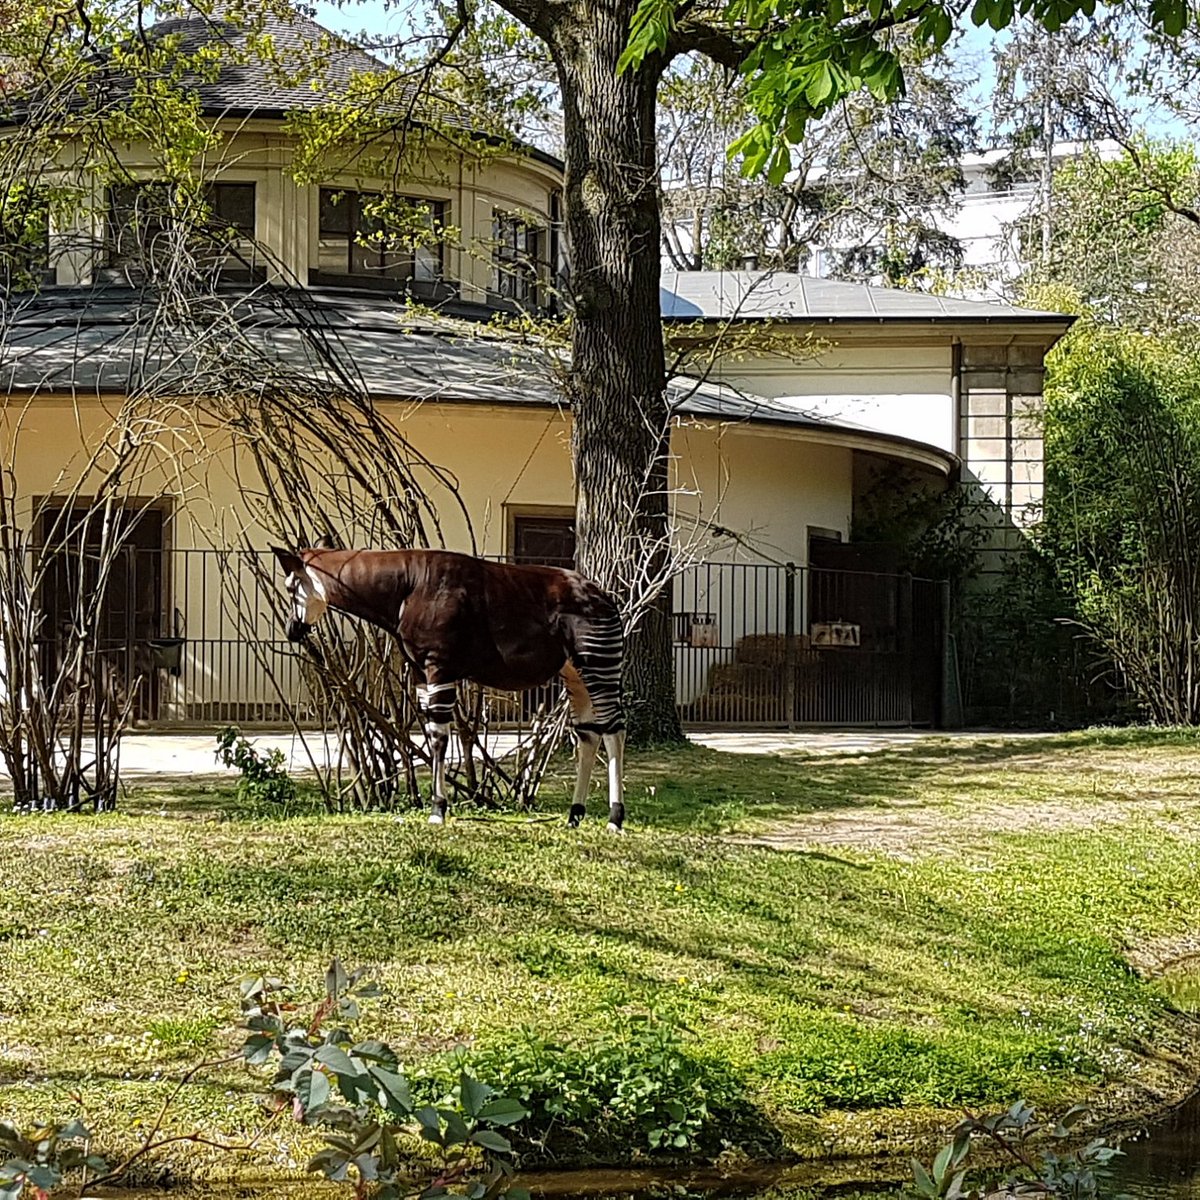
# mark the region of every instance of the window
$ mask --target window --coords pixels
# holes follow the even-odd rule
[[[253,270],[255,246],[256,191],[253,183],[212,182],[203,192],[203,211],[191,211],[176,198],[171,184],[155,181],[110,187],[106,244],[107,266],[128,275],[152,276],[158,264],[177,253],[176,237],[184,233],[200,265],[215,268],[224,279],[249,279]]]
[[[551,312],[560,313],[566,310],[570,293],[570,268],[562,203],[562,192],[555,190],[550,195],[550,209],[551,221],[550,228],[549,265],[553,275],[553,288],[549,300]]]
[[[133,269],[150,267],[157,255],[166,254],[171,224],[171,186],[161,182],[137,183],[110,187],[107,219],[106,242],[107,265],[111,268]]]
[[[234,232],[238,238],[253,241],[255,234],[255,185],[251,183],[235,183],[219,182],[210,185],[206,192],[206,203],[210,211],[210,222],[214,228]]]
[[[543,304],[544,256],[544,230],[520,216],[496,211],[493,217],[493,268],[491,289],[495,302],[514,307],[539,307]]]
[[[55,282],[54,272],[50,264],[48,207],[44,198],[28,186],[17,184],[0,201],[0,286],[6,291],[32,290],[40,285]]]
[[[433,290],[443,276],[441,231],[444,225],[445,203],[404,196],[388,202],[388,220],[379,214],[384,200],[379,194],[321,188],[319,196],[319,226],[318,259],[314,282],[341,284],[349,282],[398,288],[411,284],[419,285],[416,290]]]
[[[511,559],[516,562],[569,567],[573,567],[575,555],[574,513],[570,508],[548,507],[532,507],[523,509],[510,508],[508,512],[508,538]]]

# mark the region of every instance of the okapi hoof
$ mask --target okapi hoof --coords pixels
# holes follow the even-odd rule
[[[624,830],[622,826],[618,825],[611,821],[607,825],[607,831],[612,834],[623,834]]]
[[[445,824],[445,818],[444,814],[439,813],[435,813],[431,814],[428,820],[428,824],[439,826]]]
[[[581,806],[572,806],[568,818],[568,828],[574,829],[579,827],[585,815],[585,809]]]

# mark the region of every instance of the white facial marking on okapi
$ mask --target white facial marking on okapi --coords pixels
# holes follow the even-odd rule
[[[302,642],[329,608],[369,622],[393,634],[417,675],[434,778],[430,823],[443,824],[446,814],[445,765],[457,682],[466,681],[504,690],[524,690],[543,685],[560,674],[569,693],[574,731],[578,740],[577,775],[568,824],[576,828],[583,818],[592,771],[602,742],[608,760],[609,830],[621,832],[624,818],[623,788],[624,720],[621,696],[623,641],[621,621],[613,600],[596,585],[576,572],[560,568],[496,563],[444,550],[387,550],[273,549],[286,575],[285,586],[293,603],[286,633],[291,642]]]

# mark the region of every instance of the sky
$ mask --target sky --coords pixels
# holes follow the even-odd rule
[[[350,0],[340,5],[329,0],[307,0],[315,10],[317,22],[336,32],[404,37],[414,33],[414,20],[419,20],[423,4],[409,0]],[[958,41],[953,52],[968,78],[972,79],[970,99],[979,117],[982,150],[995,143],[991,127],[991,96],[995,80],[992,51],[1006,40],[1005,33],[997,34],[985,26],[981,28],[970,27]],[[1147,114],[1147,127],[1155,136],[1182,138],[1188,134],[1182,124],[1173,118],[1159,114]]]

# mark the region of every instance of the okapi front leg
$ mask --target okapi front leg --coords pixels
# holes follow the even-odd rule
[[[570,701],[573,732],[577,740],[577,766],[574,792],[567,825],[572,828],[578,827],[586,814],[586,803],[591,779],[601,740],[600,735],[587,724],[594,714],[588,691],[581,677],[569,661],[561,671]]]
[[[429,682],[424,689],[424,703],[426,711],[425,732],[430,753],[433,782],[430,824],[444,824],[447,810],[445,771],[445,760],[449,742],[456,688],[455,683],[441,683]]]

